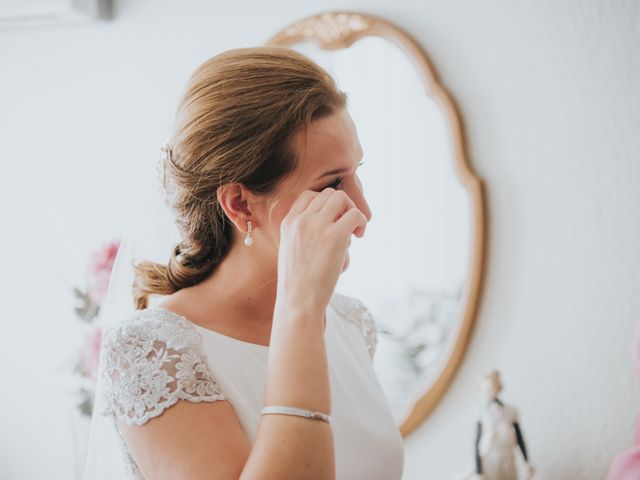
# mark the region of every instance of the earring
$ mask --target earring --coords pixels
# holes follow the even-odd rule
[[[244,244],[247,246],[251,246],[253,244],[252,231],[252,226],[251,221],[247,221],[247,232],[244,240]]]

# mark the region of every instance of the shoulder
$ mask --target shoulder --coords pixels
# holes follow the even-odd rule
[[[336,311],[345,319],[355,324],[359,329],[366,343],[369,354],[372,360],[374,358],[377,342],[377,329],[372,315],[370,311],[360,299],[334,291],[331,300],[331,304]]]
[[[158,308],[138,310],[125,319],[118,327],[106,333],[103,342],[103,347],[119,348],[129,345],[134,345],[145,350],[150,350],[155,342],[164,342],[170,347],[176,348],[197,347],[201,341],[198,333],[190,322],[183,317],[167,310]]]
[[[225,398],[210,373],[205,356],[202,351],[200,335],[188,320],[167,310],[154,308],[134,312],[119,326],[104,335],[101,351],[101,379],[104,386],[102,392],[106,414],[112,413],[127,424],[141,424],[158,415],[181,399],[195,402],[204,401],[213,401]]]

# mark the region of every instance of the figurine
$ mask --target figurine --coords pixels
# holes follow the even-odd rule
[[[494,370],[482,378],[481,387],[484,396],[484,400],[480,419],[477,424],[477,432],[475,446],[475,474],[472,478],[486,480],[517,480],[516,460],[514,450],[518,445],[527,465],[527,478],[531,479],[536,471],[530,463],[523,436],[518,421],[518,413],[514,408],[503,403],[498,397],[503,388],[498,371]]]

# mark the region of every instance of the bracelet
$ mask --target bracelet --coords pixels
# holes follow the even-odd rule
[[[331,421],[331,416],[320,412],[293,407],[281,406],[265,406],[262,411],[262,414],[282,414],[306,417],[315,420],[321,420],[330,423]]]

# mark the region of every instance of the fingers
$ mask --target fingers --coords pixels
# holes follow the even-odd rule
[[[307,208],[311,201],[313,201],[315,197],[319,195],[318,193],[311,190],[304,190],[293,203],[289,210],[288,215],[296,215],[302,212]]]
[[[320,210],[336,190],[330,187],[327,187],[320,192],[316,194],[316,195],[307,206],[307,210],[314,212],[320,211]]]
[[[319,211],[320,209],[336,190],[330,187],[328,187],[320,192],[318,192],[311,190],[304,190],[293,203],[288,213],[294,216],[301,213],[306,210],[314,212]]]
[[[336,229],[347,238],[356,231],[363,232],[368,221],[366,217],[356,206],[349,196],[343,191],[328,187],[320,192],[316,192],[311,190],[305,190],[294,202],[287,216],[290,217],[297,216],[306,213],[315,213],[321,215],[322,218],[331,225],[339,222],[348,213],[347,218],[343,220]]]
[[[353,207],[346,212],[335,222],[334,227],[343,238],[349,238],[352,233],[358,228],[360,227],[364,228],[368,221],[365,215],[355,207]]]
[[[322,214],[333,223],[346,211],[351,208],[356,208],[355,204],[345,192],[341,190],[333,190],[332,194],[328,197],[326,201],[319,211]]]
[[[360,211],[352,200],[344,191],[327,188],[317,197],[312,202],[309,206],[310,210],[313,205],[319,205],[324,201],[318,212],[331,224],[338,224],[347,213],[349,214],[346,219],[335,228],[343,238],[348,238],[353,234],[361,238],[369,219]]]

